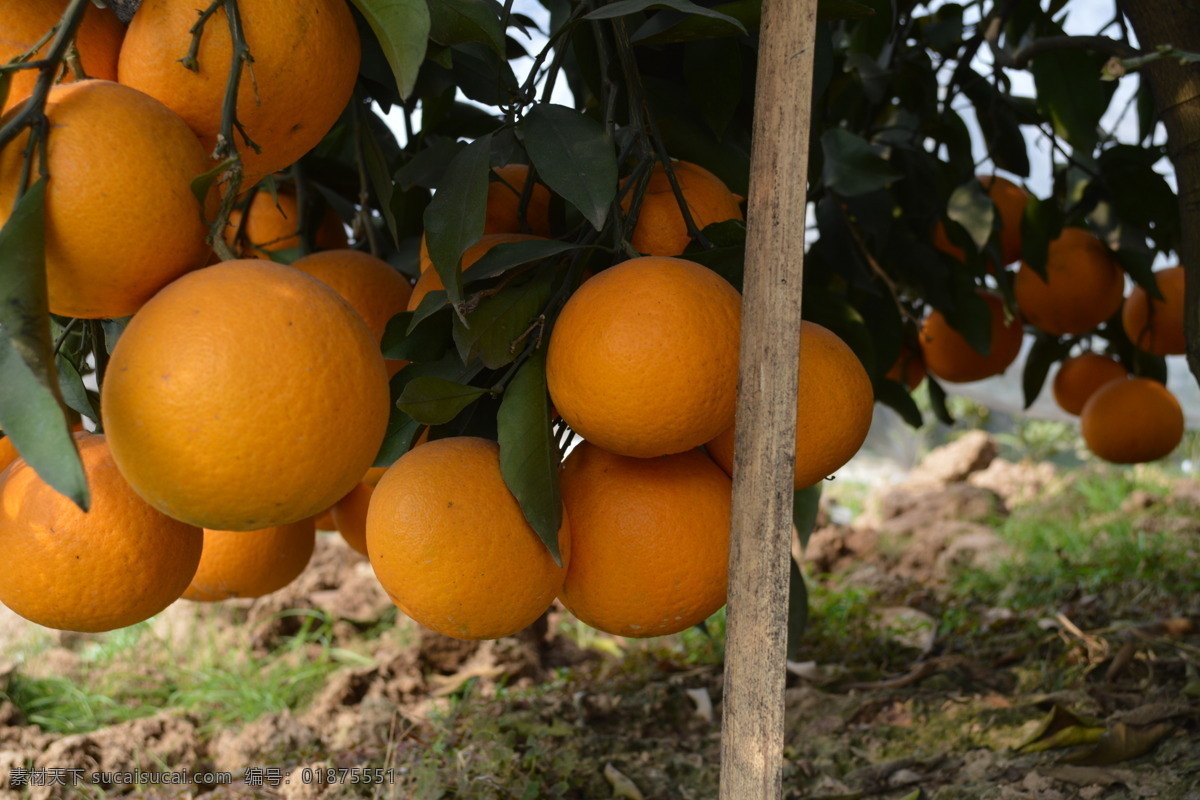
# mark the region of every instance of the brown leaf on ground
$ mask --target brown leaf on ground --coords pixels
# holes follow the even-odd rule
[[[1066,756],[1062,759],[1063,763],[1085,766],[1106,766],[1136,758],[1150,751],[1163,739],[1174,731],[1176,727],[1174,723],[1164,722],[1148,726],[1134,726],[1119,722],[1113,725],[1099,737],[1094,747],[1080,753]]]

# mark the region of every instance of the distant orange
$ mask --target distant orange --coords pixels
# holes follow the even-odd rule
[[[375,486],[364,482],[358,484],[352,491],[336,503],[332,511],[332,519],[335,527],[350,547],[365,556],[367,555],[366,540],[366,525],[368,509]]]
[[[1083,228],[1064,228],[1060,236],[1050,243],[1046,265],[1047,280],[1043,280],[1031,267],[1023,263],[1017,272],[1013,285],[1016,302],[1025,320],[1035,327],[1054,335],[1077,335],[1090,332],[1109,319],[1120,309],[1124,293],[1124,273],[1110,250],[1098,237]]]
[[[1164,299],[1151,299],[1148,292],[1140,286],[1135,286],[1124,303],[1122,311],[1122,324],[1128,338],[1139,348],[1154,355],[1178,355],[1186,353],[1186,337],[1184,331],[1184,303],[1186,276],[1183,266],[1176,266],[1154,272],[1156,284]]]
[[[253,531],[230,531],[204,530],[203,550],[197,571],[182,598],[193,601],[214,602],[232,598],[256,598],[275,592],[289,584],[303,572],[313,553],[315,538],[313,521],[309,519],[297,523]]]
[[[1166,457],[1180,444],[1185,427],[1184,416],[1178,400],[1164,385],[1148,378],[1130,377],[1108,383],[1095,392],[1084,406],[1080,415],[1081,433],[1090,450],[1104,460],[1121,464],[1145,463]]]
[[[632,246],[643,255],[674,256],[683,254],[691,241],[685,220],[665,169],[661,163],[655,163],[643,197],[631,239]],[[740,197],[732,192],[720,178],[701,166],[683,161],[672,161],[672,169],[696,228],[701,231],[708,225],[729,220],[743,220]],[[623,211],[628,214],[632,207],[634,186],[621,201]]]
[[[942,380],[953,383],[971,382],[1002,374],[1018,355],[1023,339],[1023,330],[1019,319],[1006,320],[1003,304],[999,295],[983,290],[976,290],[986,303],[990,314],[990,349],[987,355],[980,353],[954,328],[940,311],[934,310],[924,320],[919,337],[924,362],[929,373]]]
[[[226,241],[239,257],[268,258],[274,252],[301,247],[300,213],[295,190],[282,186],[274,197],[266,189],[255,192],[245,213],[238,209],[231,210],[225,236]],[[331,207],[324,206],[320,222],[315,231],[314,249],[318,251],[347,248],[348,242],[344,224]]]
[[[1109,382],[1125,378],[1129,373],[1122,363],[1111,356],[1089,351],[1064,360],[1055,376],[1052,387],[1056,403],[1066,412],[1073,415],[1079,415],[1087,401],[1098,390]]]

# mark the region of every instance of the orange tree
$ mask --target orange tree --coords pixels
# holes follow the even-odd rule
[[[310,14],[329,36],[307,36],[312,54],[291,53],[256,16],[266,0],[109,0],[129,28],[116,77],[157,97],[188,121],[210,152],[212,168],[192,181],[216,260],[231,258],[254,214],[294,216],[260,221],[274,232],[254,253],[289,264],[329,239],[330,213],[351,228],[353,244],[419,282],[407,309],[390,317],[380,343],[391,376],[391,415],[374,463],[390,466],[421,437],[475,436],[498,441],[502,475],[526,518],[557,558],[562,509],[558,475],[569,431],[547,393],[547,346],[564,304],[588,278],[637,255],[684,256],[740,288],[745,239],[740,196],[747,194],[759,5],[755,0],[542,0],[550,22],[533,48],[535,22],[510,0],[356,0],[342,23],[342,2],[284,3],[286,21]],[[1200,41],[1200,13],[1185,5],[1120,0],[1086,36],[1065,33],[1063,17],[1098,7],[1089,0],[981,0],[972,3],[822,0],[818,25],[811,163],[794,180],[807,182],[812,220],[804,286],[805,317],[837,334],[857,354],[875,397],[918,425],[922,417],[910,394],[931,355],[928,387],[935,415],[948,419],[942,382],[997,374],[1015,357],[1023,305],[1033,346],[1022,377],[1028,403],[1038,395],[1052,364],[1081,349],[1105,350],[1137,376],[1163,380],[1163,352],[1143,352],[1130,340],[1182,313],[1192,368],[1200,364],[1199,279],[1186,282],[1186,303],[1166,303],[1150,266],[1157,256],[1174,255],[1189,273],[1200,266],[1200,226],[1186,200],[1200,193]],[[62,21],[5,58],[0,89],[30,95],[0,121],[4,192],[0,236],[0,426],[38,475],[85,507],[87,483],[68,425],[74,413],[101,424],[100,395],[111,350],[130,317],[79,319],[59,313],[45,288],[60,231],[76,222],[55,183],[54,83],[88,76],[90,0],[51,0]],[[678,406],[706,389],[700,377],[654,399],[665,429],[690,412]],[[1102,127],[1118,82],[1135,83],[1128,127]],[[1143,289],[1134,333],[1121,324],[1120,296],[1126,275]],[[1037,157],[1049,160],[1053,188],[1034,197],[1021,187]],[[336,89],[299,92],[319,72],[346,76]],[[811,523],[813,490],[797,493],[798,527]],[[1169,155],[1177,167],[1179,195],[1155,168]],[[174,62],[205,77],[201,88],[179,80]],[[287,102],[274,117],[268,99],[281,85]],[[201,95],[215,98],[219,113],[189,106]],[[573,105],[549,101],[565,83]],[[140,236],[153,244],[166,234],[146,226]],[[166,39],[155,26],[188,22]],[[528,57],[533,64],[519,78],[513,61]],[[0,1],[0,26],[14,5]],[[184,259],[176,273],[203,265]]]

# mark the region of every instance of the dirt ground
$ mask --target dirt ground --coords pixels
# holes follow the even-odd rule
[[[682,636],[638,643],[589,632],[557,610],[518,636],[494,642],[465,643],[430,634],[397,617],[364,561],[334,536],[322,536],[313,564],[296,584],[269,598],[210,606],[178,603],[146,627],[140,640],[107,661],[94,654],[102,638],[47,632],[0,612],[0,800],[106,796],[238,798],[709,798],[717,796],[722,690],[723,617]],[[828,501],[805,553],[813,617],[801,645],[788,663],[785,797],[978,799],[1149,798],[1200,800],[1200,594],[1194,591],[1200,543],[1200,485],[1177,478],[1162,491],[1130,490],[1108,520],[1090,513],[1079,534],[1098,538],[1129,529],[1141,537],[1170,537],[1175,557],[1127,580],[1053,588],[1048,602],[1030,600],[1006,519],[1069,489],[1073,478],[1045,465],[1014,464],[996,458],[995,443],[983,435],[969,435],[935,452],[901,484],[871,489],[848,524],[845,511]],[[153,690],[185,676],[202,639],[232,666],[249,657],[261,672],[280,667],[284,683],[312,664],[330,665],[295,703],[230,722],[227,695]],[[55,711],[73,688],[110,686],[118,707],[145,690],[158,699],[133,719],[77,732],[55,730]],[[123,772],[186,773],[201,780],[188,786],[123,785]],[[320,620],[324,638],[304,639],[312,619]],[[50,680],[62,696],[29,694]],[[972,576],[1000,590],[972,590]]]

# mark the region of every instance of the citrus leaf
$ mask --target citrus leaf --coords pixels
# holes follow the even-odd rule
[[[392,70],[400,96],[405,99],[412,91],[421,65],[424,60],[431,26],[430,7],[424,0],[351,0],[367,21],[376,37]]]
[[[427,362],[439,360],[444,355],[451,330],[452,313],[448,309],[443,307],[433,314],[409,329],[415,312],[403,312],[395,315],[388,322],[381,343],[381,349],[384,356],[390,359],[403,359],[415,362]]]
[[[517,371],[505,391],[497,415],[498,434],[502,475],[509,489],[517,500],[528,522],[545,544],[557,564],[563,565],[557,536],[563,520],[559,481],[559,457],[551,426],[545,371],[545,350],[541,349],[529,358]]]
[[[453,352],[437,361],[409,364],[392,377],[389,384],[392,405],[385,436],[373,466],[389,466],[410,449],[414,440],[422,425],[397,406],[397,401],[409,383],[419,378],[435,376],[458,381],[469,381],[479,372],[479,367],[465,367]]]
[[[456,417],[463,409],[485,394],[488,390],[437,377],[417,377],[405,385],[396,403],[397,408],[421,424],[432,425],[445,424]]]
[[[701,6],[687,0],[618,0],[606,4],[584,16],[583,19],[609,19],[643,12],[650,9],[668,9],[692,16],[704,17],[720,21],[740,34],[746,34],[746,28],[737,18],[713,9]]]
[[[1026,358],[1022,379],[1025,409],[1030,408],[1036,400],[1042,389],[1050,367],[1069,353],[1069,344],[1065,346],[1055,337],[1039,333],[1035,338]]]
[[[86,477],[62,408],[54,367],[47,306],[44,259],[44,203],[46,186],[44,177],[33,183],[17,202],[0,233],[0,426],[19,452],[43,480],[87,511],[90,501]]]
[[[534,279],[518,286],[509,286],[496,294],[481,301],[477,307],[468,314],[466,324],[459,317],[454,320],[453,337],[463,362],[468,363],[477,355],[487,368],[494,369],[512,362],[516,356],[513,346],[517,338],[526,333],[549,299],[556,274],[550,270],[543,270]]]
[[[1177,726],[1174,722],[1167,721],[1148,726],[1134,726],[1119,721],[1102,733],[1095,741],[1095,746],[1080,753],[1070,754],[1061,759],[1063,763],[1092,766],[1106,766],[1136,758],[1150,751],[1163,739],[1174,732]]]
[[[863,19],[874,16],[876,12],[872,7],[852,0],[818,0],[817,9],[818,21],[832,21],[852,19]]]
[[[792,519],[802,545],[806,547],[809,538],[814,529],[819,514],[822,486],[819,482],[811,486],[794,492]]]
[[[124,331],[132,317],[127,315],[126,317],[102,320],[101,324],[104,334],[106,351],[111,355],[119,338]]]
[[[958,187],[952,192],[947,205],[947,216],[966,230],[978,250],[982,250],[992,235],[996,214],[996,210],[993,202],[978,180],[972,179]]]
[[[968,68],[961,84],[964,94],[972,103],[982,136],[988,152],[996,166],[1024,177],[1029,177],[1030,169],[1027,144],[1021,131],[1017,115],[1018,111],[1013,105],[1010,98],[997,90],[988,79]]]
[[[59,389],[68,407],[96,423],[100,423],[100,416],[98,410],[98,397],[86,388],[81,375],[75,364],[65,354],[59,353],[56,359]]]
[[[689,14],[667,10],[651,16],[632,34],[631,41],[636,44],[655,45],[704,40],[742,35],[742,30],[726,21],[723,17],[733,17],[747,33],[757,31],[761,20],[761,0],[735,0],[713,6],[711,10],[724,16],[717,18]]]
[[[475,42],[486,45],[502,58],[505,58],[505,33],[497,13],[499,6],[486,0],[428,0],[428,13],[430,22],[429,37],[436,43],[446,46]]]
[[[1084,154],[1090,155],[1098,141],[1100,120],[1108,106],[1115,83],[1100,81],[1101,68],[1107,58],[1103,55],[1082,50],[1050,50],[1034,57],[1030,66],[1036,88],[1038,108],[1052,123],[1056,134],[1065,139]]]
[[[803,637],[808,621],[808,601],[807,588],[799,566],[794,558],[789,558],[790,566],[786,649],[787,659],[796,660],[799,655]]]
[[[450,162],[466,145],[456,140],[438,138],[417,153],[395,173],[395,181],[402,189],[407,190],[414,187],[435,188],[440,181]]]
[[[927,376],[926,380],[932,409],[936,418],[945,425],[954,425],[954,420],[947,407],[947,396],[943,387],[935,380],[931,376]]]
[[[921,412],[912,396],[903,385],[895,381],[884,378],[875,382],[874,387],[875,398],[898,413],[905,423],[915,429],[919,429],[924,423]]]
[[[684,79],[690,95],[697,108],[714,134],[723,135],[741,102],[743,89],[743,70],[742,45],[736,40],[726,38],[705,40],[688,43],[684,48]]]
[[[823,179],[826,185],[839,194],[847,197],[865,194],[887,186],[902,176],[883,158],[875,152],[874,148],[860,136],[842,128],[833,128],[826,131],[820,139],[824,158]]]
[[[1027,203],[1021,221],[1021,255],[1023,263],[1027,265],[1045,281],[1049,243],[1061,235],[1064,219],[1063,212],[1053,198],[1042,199],[1032,196]]]
[[[364,162],[362,166],[367,175],[375,194],[380,209],[395,246],[399,248],[400,239],[395,215],[392,208],[392,204],[395,188],[392,178],[392,174],[378,139],[373,133],[368,121],[373,115],[359,108],[357,112],[362,114],[361,124],[357,125],[357,134],[360,140]]]
[[[193,194],[202,208],[206,207],[208,198],[214,183],[235,161],[231,158],[218,164],[206,172],[194,178],[191,182],[190,187]]]
[[[500,243],[494,246],[462,274],[464,283],[498,276],[515,267],[550,258],[575,249],[582,249],[580,245],[560,241],[532,240]]]
[[[433,265],[446,288],[446,294],[453,304],[462,302],[462,281],[458,265],[464,251],[479,240],[483,234],[490,167],[491,135],[484,135],[468,145],[450,162],[435,194],[424,214],[426,243]]]
[[[618,168],[613,142],[600,124],[580,112],[566,106],[542,103],[534,106],[521,121],[518,130],[535,169],[543,182],[579,210],[597,230],[602,228],[616,193]]]

